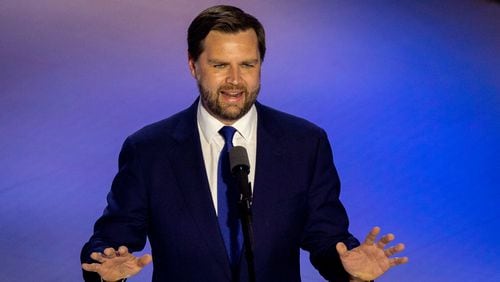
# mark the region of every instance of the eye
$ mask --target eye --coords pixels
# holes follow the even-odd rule
[[[228,65],[226,64],[214,64],[213,67],[217,69],[222,69],[226,67]]]
[[[241,65],[245,68],[251,68],[255,67],[255,64],[251,63],[244,63]]]

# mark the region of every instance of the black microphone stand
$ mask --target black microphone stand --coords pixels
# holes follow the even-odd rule
[[[252,198],[251,186],[248,179],[249,168],[242,165],[234,167],[232,172],[237,182],[236,184],[240,189],[240,195],[239,208],[241,217],[242,229],[244,240],[244,249],[248,267],[248,272],[249,282],[255,282],[255,273],[254,256],[253,247],[254,243],[252,221],[252,214],[251,210]]]

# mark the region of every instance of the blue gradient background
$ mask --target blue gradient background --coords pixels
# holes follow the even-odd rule
[[[231,1],[236,5],[257,16],[267,28],[268,52],[264,65],[260,101],[282,110],[307,118],[325,128],[333,145],[335,161],[343,182],[342,199],[351,217],[351,231],[361,239],[373,224],[395,233],[399,241],[406,242],[410,263],[392,270],[378,281],[500,281],[499,207],[500,75],[500,5],[485,1]],[[199,11],[219,1],[67,1],[3,0],[0,4],[0,223],[0,281],[80,281],[79,250],[91,234],[93,223],[103,210],[108,189],[115,172],[118,152],[125,137],[144,125],[163,118],[189,105],[197,95],[196,85],[188,73],[185,37],[189,22]],[[305,252],[302,267],[303,281],[323,281],[309,263]],[[150,266],[133,281],[150,281]]]

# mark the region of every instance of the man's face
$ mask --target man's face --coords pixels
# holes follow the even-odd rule
[[[190,72],[197,81],[199,89],[202,104],[209,113],[225,124],[231,124],[248,112],[255,101],[260,89],[260,83],[261,63],[256,32],[252,29],[236,33],[225,33],[217,31],[210,31],[204,41],[204,49],[196,62],[190,57],[189,62]]]

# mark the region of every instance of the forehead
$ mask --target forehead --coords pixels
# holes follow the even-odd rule
[[[204,46],[202,55],[204,54],[208,56],[233,56],[231,55],[259,56],[257,33],[252,29],[247,29],[247,30],[234,33],[229,33],[213,30],[208,33],[203,42]]]

